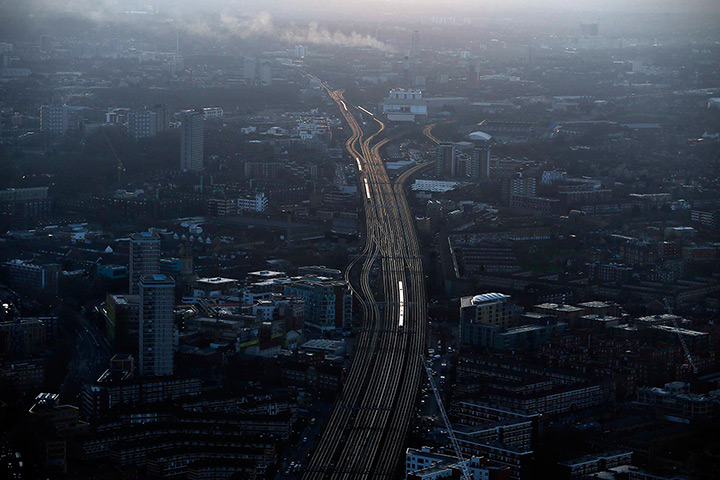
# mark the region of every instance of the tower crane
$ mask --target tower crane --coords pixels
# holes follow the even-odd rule
[[[445,409],[438,389],[435,384],[432,373],[433,373],[429,366],[428,366],[424,355],[420,355],[420,359],[425,370],[439,408],[452,445],[459,462],[462,471],[461,476],[461,480],[472,480],[472,476],[467,464],[463,458],[458,442],[451,425]]]
[[[110,149],[116,160],[117,164],[117,180],[119,184],[121,181],[121,176],[123,171],[126,171],[123,163],[116,151],[110,139],[105,131],[103,131],[104,137]]]
[[[698,370],[685,340],[682,334],[677,330],[678,337],[682,346],[683,350],[689,365],[693,372],[693,373],[697,374]],[[672,319],[673,325],[676,329],[679,329],[677,321],[674,315],[668,299],[669,298],[664,298],[663,300],[665,308],[668,314],[670,314]]]

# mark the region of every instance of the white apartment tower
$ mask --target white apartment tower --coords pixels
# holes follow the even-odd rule
[[[202,113],[192,110],[184,110],[181,115],[181,171],[199,171],[203,169],[203,144],[204,116]]]
[[[139,372],[141,376],[158,376],[173,375],[173,349],[174,319],[173,315],[175,283],[172,277],[160,274],[142,276],[139,283],[140,306],[139,325]]]

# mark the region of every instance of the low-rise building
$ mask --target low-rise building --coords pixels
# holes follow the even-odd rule
[[[600,454],[588,455],[580,458],[559,462],[560,469],[564,474],[565,478],[585,478],[589,475],[622,465],[631,464],[633,452],[619,450]]]
[[[49,264],[43,265],[23,260],[15,259],[4,263],[2,270],[9,284],[17,288],[25,288],[37,290],[44,290],[57,291],[58,281],[58,276],[60,272],[60,265],[56,264]]]
[[[128,271],[128,267],[124,265],[97,265],[97,276],[110,280],[117,280],[126,279],[129,275]]]
[[[720,390],[716,390],[706,394],[694,394],[688,393],[688,385],[682,382],[673,382],[665,384],[664,388],[652,387],[640,387],[637,392],[637,403],[657,409],[660,412],[677,419],[710,418],[720,414]]]
[[[565,304],[551,303],[546,303],[542,304],[536,305],[533,308],[535,312],[554,316],[560,321],[568,324],[571,329],[574,329],[578,323],[579,317],[585,314],[586,310],[583,308]]]
[[[564,332],[567,328],[567,324],[559,322],[552,322],[542,325],[536,325],[528,324],[504,329],[498,326],[480,324],[473,327],[477,335],[474,339],[478,343],[472,345],[476,347],[487,348],[497,350],[507,350],[516,349],[531,350],[536,348],[541,344],[547,341],[554,335]]]
[[[505,330],[515,325],[523,309],[514,304],[509,295],[498,293],[487,293],[470,297],[462,297],[460,304],[460,336],[462,344],[477,346],[481,345],[484,331],[483,326],[495,326]]]
[[[327,393],[335,394],[341,389],[344,379],[344,371],[342,365],[333,365],[326,363],[311,364],[294,362],[285,364],[281,366],[281,374],[284,381],[290,384],[305,388],[316,388]]]
[[[223,118],[224,116],[224,112],[222,108],[216,106],[214,107],[206,107],[202,109],[202,112],[204,116],[204,119],[213,118]]]
[[[507,468],[507,473],[505,478],[512,480],[520,480],[531,477],[534,465],[534,451],[498,443],[486,443],[483,441],[479,441],[474,437],[472,429],[465,431],[462,429],[455,429],[455,433],[461,453],[465,457],[479,457],[486,458],[494,464]]]
[[[195,378],[159,377],[135,378],[133,362],[128,360],[131,356],[123,355],[116,355],[111,362],[111,368],[107,370],[93,383],[84,385],[81,394],[81,410],[85,418],[97,418],[107,415],[115,408],[123,405],[130,406],[138,406],[167,401],[179,398],[198,396],[201,392],[201,381]]]
[[[454,189],[458,186],[458,182],[452,181],[448,181],[425,179],[417,179],[411,186],[412,191],[435,192],[442,193],[450,191]]]
[[[491,405],[484,401],[466,397],[453,401],[450,411],[456,428],[467,427],[466,432],[473,432],[473,437],[488,443],[504,444],[531,451],[535,448],[537,441],[539,414],[523,414],[502,408],[496,405]]]
[[[460,357],[457,372],[458,384],[456,388],[458,392],[468,394],[496,407],[525,415],[534,414],[545,414],[549,415],[584,409],[600,405],[613,399],[615,394],[615,385],[610,379],[599,378],[569,370],[549,368],[544,364],[523,363],[466,353]]]
[[[326,357],[338,357],[342,358],[345,354],[346,350],[345,340],[313,339],[306,342],[299,347],[299,351],[305,353],[311,353],[320,354]]]
[[[36,318],[23,318],[5,322],[0,322],[0,357],[23,358],[40,354],[44,352],[46,348],[47,330],[44,322]]]
[[[219,277],[209,277],[205,278],[198,278],[194,283],[192,287],[193,297],[196,299],[203,299],[219,297],[223,295],[227,295],[231,293],[236,293],[238,288],[238,280],[236,279]]]
[[[269,199],[261,191],[260,193],[250,194],[237,199],[237,211],[239,215],[245,212],[254,212],[258,213],[263,212],[269,207]]]
[[[405,480],[432,480],[461,478],[465,469],[469,472],[473,480],[497,480],[509,478],[509,468],[490,464],[490,461],[482,457],[473,456],[469,458],[461,460],[455,456],[437,453],[433,451],[428,447],[422,447],[421,449],[407,448],[405,458]]]
[[[404,122],[414,122],[418,116],[427,116],[428,110],[427,100],[423,98],[422,90],[415,90],[394,89],[390,91],[389,96],[384,99],[382,103],[382,113],[386,116],[389,121]]]
[[[0,191],[0,227],[11,228],[27,228],[33,226],[37,221],[42,220],[50,214],[51,201],[48,195],[48,187],[32,187],[30,188],[11,188]]]
[[[44,384],[45,380],[45,369],[43,361],[32,360],[27,361],[7,361],[0,363],[0,378],[5,384],[10,386],[22,394],[32,394],[40,391]]]
[[[303,298],[305,311],[304,320],[305,324],[317,329],[326,330],[349,327],[352,320],[352,296],[348,286],[343,280],[335,280],[324,277],[307,276],[294,278],[284,286],[284,292],[286,296]]]
[[[89,430],[89,425],[80,420],[79,410],[76,406],[59,404],[59,394],[41,393],[36,397],[34,405],[28,410],[36,432],[40,455],[45,472],[52,475],[67,472],[67,442],[72,438],[86,434]]]

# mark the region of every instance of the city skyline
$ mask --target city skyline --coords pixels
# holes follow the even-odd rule
[[[0,344],[0,478],[63,480],[245,479],[250,480],[541,480],[710,480],[717,477],[720,417],[720,5],[711,1],[428,0],[308,2],[224,0],[145,3],[139,0],[12,0],[0,3]]]

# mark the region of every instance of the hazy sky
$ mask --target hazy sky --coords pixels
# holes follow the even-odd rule
[[[469,12],[479,13],[486,9],[493,10],[552,9],[564,11],[625,11],[630,10],[665,11],[693,11],[709,9],[720,12],[720,1],[716,0],[438,0],[393,0],[384,3],[403,4],[411,6],[422,6],[437,11],[446,8],[465,8]],[[363,0],[355,2],[343,0],[334,3],[357,3],[362,4]],[[281,1],[281,3],[293,3],[286,1]]]
[[[720,0],[266,0],[262,1],[252,0],[23,0],[3,0],[9,2],[37,4],[55,11],[67,11],[96,12],[104,10],[130,10],[141,9],[148,5],[157,5],[164,11],[180,9],[222,10],[227,9],[255,12],[265,10],[277,15],[298,14],[309,11],[341,16],[345,16],[353,12],[380,13],[385,11],[414,13],[430,15],[461,14],[472,16],[514,10],[554,10],[562,12],[613,11],[683,12],[692,13],[703,11],[720,12]]]
[[[147,11],[151,4],[164,16],[171,17],[174,28],[202,36],[253,38],[271,37],[294,43],[365,46],[386,49],[387,45],[376,39],[368,25],[377,20],[385,25],[428,24],[431,16],[471,17],[474,25],[514,25],[514,29],[523,28],[572,34],[577,31],[578,22],[600,21],[602,34],[610,35],[628,31],[641,32],[641,23],[646,30],[661,32],[676,29],[679,24],[687,29],[714,26],[720,10],[720,0],[261,0],[0,0],[0,29],[3,12],[19,12],[29,8],[37,14],[56,13],[80,17],[103,23],[119,21],[137,22],[139,17],[120,14],[125,11]],[[680,15],[662,16],[665,11]],[[625,16],[620,12],[634,12]]]

